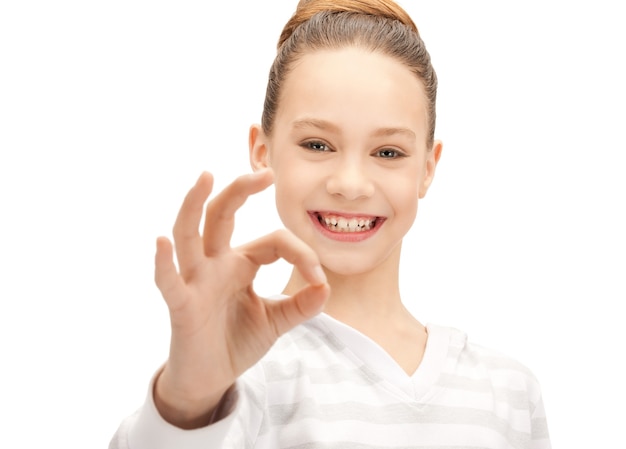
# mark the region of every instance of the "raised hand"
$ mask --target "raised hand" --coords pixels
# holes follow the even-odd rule
[[[223,395],[241,374],[261,358],[281,334],[320,312],[329,294],[329,288],[316,254],[303,242],[286,230],[280,230],[237,248],[229,247],[234,225],[234,214],[250,195],[260,192],[272,184],[273,174],[268,169],[239,177],[203,207],[212,190],[213,178],[209,173],[203,173],[187,195],[180,209],[173,231],[178,270],[173,260],[174,248],[166,237],[158,237],[155,261],[155,280],[169,308],[171,327],[170,355],[155,385],[155,402],[162,416],[174,425],[185,428],[192,428],[206,425]],[[269,301],[256,295],[251,284],[261,265],[271,263],[282,257],[295,266],[309,285],[291,297],[280,301]],[[204,231],[201,236],[198,229],[204,212]]]

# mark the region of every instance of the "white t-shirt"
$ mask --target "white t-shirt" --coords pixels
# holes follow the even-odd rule
[[[325,314],[320,314],[279,338],[263,359],[241,376],[231,397],[232,409],[227,418],[201,429],[183,430],[170,425],[160,417],[153,402],[151,386],[144,406],[122,423],[111,443],[110,449],[189,449],[230,448],[279,449],[468,448],[516,448],[548,449],[550,444],[539,384],[530,371],[519,363],[501,354],[467,342],[466,335],[454,328],[427,325],[428,338],[422,362],[414,374],[410,376],[377,344],[359,332]]]

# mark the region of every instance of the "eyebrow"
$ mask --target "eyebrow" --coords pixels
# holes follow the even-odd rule
[[[310,118],[298,119],[292,123],[294,129],[316,128],[324,131],[328,131],[336,134],[340,134],[340,128],[331,122],[325,120]],[[387,137],[395,135],[403,135],[413,140],[417,140],[417,136],[411,129],[404,127],[384,127],[376,130],[372,135],[374,137]]]
[[[293,122],[293,128],[297,129],[316,128],[321,130],[333,132],[338,134],[340,132],[339,127],[328,121],[318,119],[308,118],[303,118],[305,119],[300,119]]]

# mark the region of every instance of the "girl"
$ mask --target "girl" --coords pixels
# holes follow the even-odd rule
[[[434,138],[437,77],[412,18],[391,0],[302,0],[280,36],[277,56],[271,68],[261,123],[250,128],[249,147],[253,174],[241,176],[204,206],[213,186],[211,174],[202,174],[183,202],[173,232],[178,269],[173,262],[174,248],[164,236],[157,240],[155,280],[169,308],[172,327],[170,357],[154,377],[143,409],[125,420],[112,440],[110,448],[356,448],[429,447],[550,448],[539,385],[528,369],[499,354],[467,342],[465,334],[453,328],[422,324],[405,309],[400,296],[398,275],[402,240],[414,221],[419,200],[426,195],[442,152],[442,143]],[[286,228],[234,249],[229,246],[236,211],[247,198],[274,183],[278,213]],[[281,295],[274,298],[257,297],[251,285],[259,267],[283,257],[295,267]],[[205,222],[202,234],[197,231],[203,215]]]

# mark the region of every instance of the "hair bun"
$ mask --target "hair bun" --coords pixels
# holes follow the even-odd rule
[[[278,42],[278,48],[287,40],[298,26],[307,21],[316,14],[322,12],[348,12],[378,16],[399,21],[417,33],[418,30],[415,24],[408,14],[397,4],[391,0],[300,0],[298,4],[295,12],[283,29]]]

